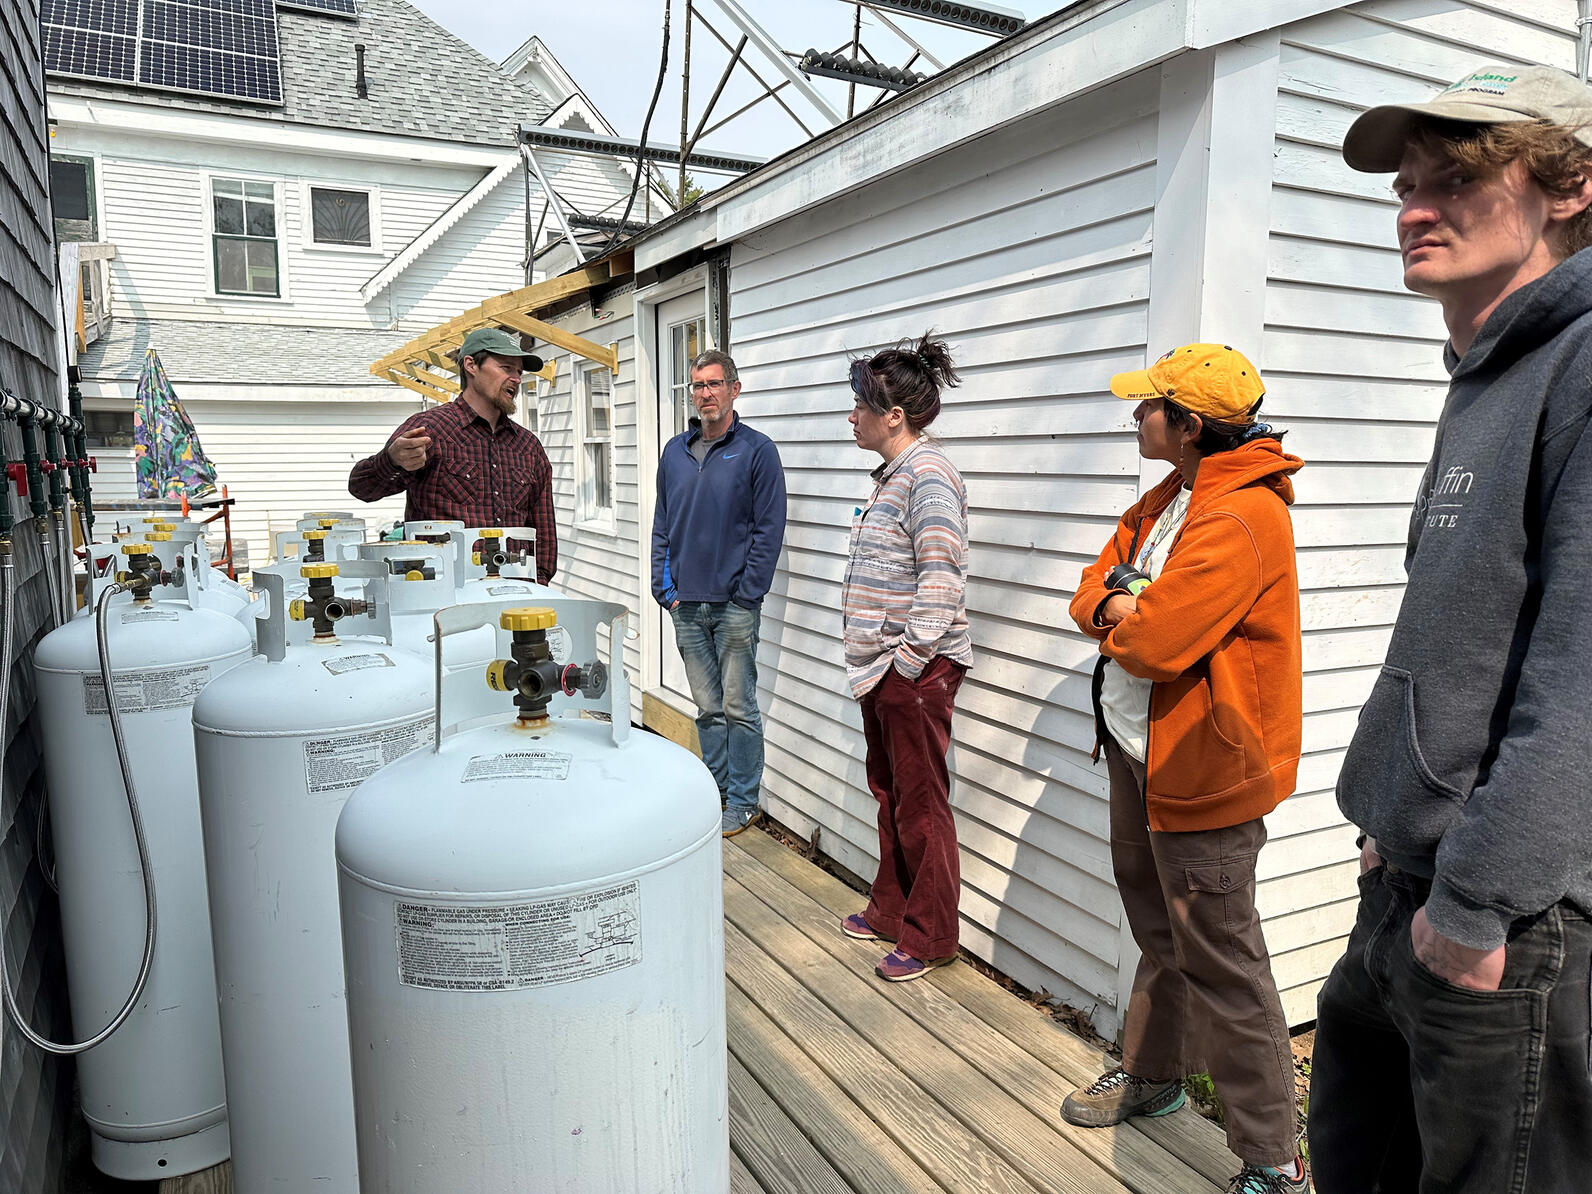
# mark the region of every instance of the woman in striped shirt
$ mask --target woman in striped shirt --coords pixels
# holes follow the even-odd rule
[[[941,390],[959,382],[946,344],[927,336],[852,362],[850,379],[856,402],[850,418],[858,448],[880,454],[884,462],[872,471],[873,493],[854,513],[843,600],[843,637],[848,681],[860,704],[865,737],[867,780],[877,802],[881,861],[866,911],[844,918],[843,931],[851,937],[897,943],[875,969],[886,981],[908,981],[955,959],[958,937],[959,860],[946,757],[955,695],[972,659],[966,612],[967,502],[962,477],[926,429],[939,414]]]

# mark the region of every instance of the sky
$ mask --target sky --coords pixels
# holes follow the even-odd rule
[[[500,61],[532,35],[538,35],[622,137],[638,138],[657,75],[665,0],[503,0],[489,4],[447,0],[411,0],[431,18],[492,59]],[[739,0],[740,7],[767,30],[782,49],[800,54],[810,47],[829,52],[850,45],[857,8],[843,0]],[[769,158],[807,139],[807,134],[769,98],[698,144],[721,151]],[[698,17],[691,22],[690,124],[695,128],[730,56],[702,21],[703,17],[734,46],[741,33],[711,0],[697,0]],[[647,140],[678,145],[686,0],[672,0],[669,67]],[[986,35],[892,14],[891,19],[947,65],[991,44]],[[880,62],[903,67],[915,51],[869,12],[863,12],[862,43]],[[757,95],[760,86],[739,66],[714,110],[713,121],[729,115]],[[780,93],[814,134],[828,125],[793,87]],[[844,117],[848,101],[845,83],[814,78],[813,84]],[[742,58],[773,84],[782,80],[773,67],[749,45]],[[1060,0],[1041,0],[1024,9],[1020,0],[1005,0],[1004,8],[1018,8],[1030,20],[1060,6]],[[881,95],[876,88],[858,87],[858,111]],[[935,73],[922,60],[913,68]]]

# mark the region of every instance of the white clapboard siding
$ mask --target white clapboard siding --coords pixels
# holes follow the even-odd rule
[[[651,529],[651,510],[643,520],[637,507],[639,494],[633,306],[629,291],[605,296],[602,309],[613,316],[598,320],[587,303],[553,322],[561,329],[603,345],[619,344],[619,371],[612,388],[614,524],[611,529],[577,520],[578,470],[585,466],[575,405],[575,372],[588,362],[543,344],[539,350],[557,362],[556,383],[538,400],[537,429],[552,466],[559,541],[559,568],[553,586],[574,595],[621,603],[631,611],[631,628],[640,628],[640,618],[656,609],[650,594],[639,593],[639,553],[647,550]],[[625,644],[625,664],[630,676],[633,712],[640,719],[642,691],[638,637],[631,637]]]
[[[525,177],[522,167],[510,173],[456,222],[439,240],[406,269],[392,287],[391,303],[400,327],[418,333],[492,297],[525,285],[524,257],[526,236]]]
[[[205,452],[217,468],[218,482],[236,502],[232,509],[232,536],[246,540],[251,563],[269,562],[273,532],[292,528],[304,512],[319,509],[353,510],[372,527],[389,526],[403,516],[402,496],[364,505],[347,493],[348,474],[354,463],[381,448],[393,428],[416,410],[411,400],[324,403],[196,400],[183,402]],[[100,454],[100,474],[94,478],[94,495],[103,500],[137,498],[130,451],[113,449]],[[209,535],[213,547],[220,548],[220,523],[215,524]]]
[[[386,326],[391,316],[388,295],[367,304],[358,291],[371,276],[419,235],[482,176],[479,170],[408,163],[333,160],[313,155],[271,152],[246,155],[176,138],[149,136],[114,138],[75,127],[60,135],[55,151],[95,155],[104,214],[101,238],[118,246],[113,268],[113,303],[117,314],[157,319],[233,319],[340,326]],[[213,295],[210,274],[212,252],[208,220],[209,178],[235,176],[275,183],[278,196],[278,258],[284,294],[279,300]],[[309,185],[372,190],[373,219],[380,240],[369,249],[311,245],[306,200]],[[505,263],[488,277],[467,282],[470,293],[483,284],[491,294],[513,287],[521,277],[523,218],[506,231],[513,242]],[[457,247],[446,238],[431,252],[444,272],[451,257],[467,257],[475,242]],[[485,235],[478,225],[457,230],[449,236]],[[510,218],[500,203],[497,218]]]
[[[820,828],[822,850],[865,877],[877,866],[876,804],[866,787],[859,716],[840,665],[840,594],[853,507],[867,495],[876,458],[859,453],[850,436],[846,356],[934,328],[949,340],[963,376],[934,428],[966,479],[970,499],[971,577],[967,595],[977,660],[959,695],[950,763],[962,861],[963,943],[1007,973],[1091,1009],[1107,1032],[1115,1022],[1120,909],[1111,881],[1104,770],[1090,765],[1089,675],[1095,652],[1066,617],[1069,592],[1137,491],[1138,465],[1123,405],[1106,392],[1110,373],[1143,364],[1155,191],[1156,73],[1152,71],[774,226],[731,248],[731,341],[746,387],[737,410],[780,446],[789,493],[786,547],[764,614],[759,685],[768,743],[764,796],[775,816],[805,833]]]
[[[1306,752],[1298,792],[1269,819],[1271,843],[1261,857],[1260,905],[1286,1012],[1293,1024],[1314,1019],[1314,995],[1341,951],[1356,911],[1354,830],[1341,822],[1333,793],[1344,749],[1380,664],[1403,590],[1402,556],[1408,520],[1447,384],[1440,353],[1446,336],[1436,304],[1403,290],[1389,177],[1355,174],[1340,159],[1342,136],[1358,112],[1377,103],[1421,100],[1485,62],[1573,64],[1574,0],[1496,0],[1486,3],[1372,0],[1282,30],[1262,366],[1268,377],[1267,413],[1290,432],[1285,445],[1309,462],[1296,479],[1295,529],[1300,552],[1305,638]]]

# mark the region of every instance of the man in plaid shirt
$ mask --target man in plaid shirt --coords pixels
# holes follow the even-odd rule
[[[512,420],[523,371],[538,372],[544,362],[523,349],[517,338],[495,327],[469,332],[460,351],[462,391],[456,400],[412,416],[398,427],[383,450],[357,463],[349,474],[349,493],[366,502],[406,492],[405,520],[458,520],[467,527],[526,526],[534,527],[537,581],[548,585],[557,571],[557,540],[549,458],[535,435]]]

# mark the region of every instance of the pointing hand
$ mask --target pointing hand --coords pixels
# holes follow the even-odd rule
[[[396,438],[389,444],[387,450],[389,457],[395,465],[407,471],[417,471],[425,465],[427,456],[427,449],[431,441],[426,434],[424,426],[417,426]]]

